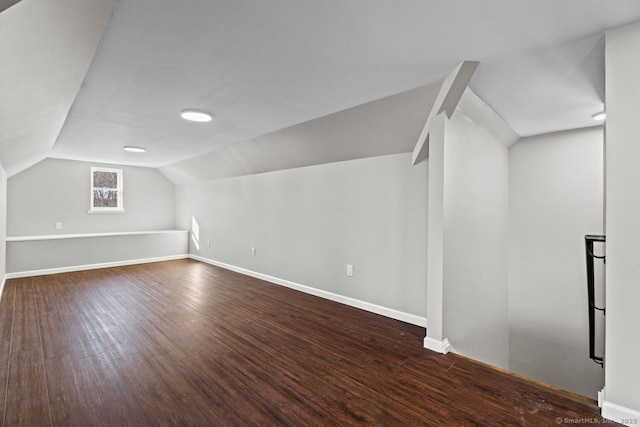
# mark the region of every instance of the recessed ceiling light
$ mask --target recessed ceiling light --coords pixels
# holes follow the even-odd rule
[[[212,120],[212,116],[210,113],[203,111],[192,109],[185,109],[181,111],[181,117],[187,120],[197,122],[208,122]]]
[[[597,121],[602,121],[606,119],[606,113],[604,112],[600,112],[593,115],[592,118]]]
[[[129,146],[125,146],[124,149],[125,151],[137,153],[141,153],[146,152],[146,149],[141,147]]]

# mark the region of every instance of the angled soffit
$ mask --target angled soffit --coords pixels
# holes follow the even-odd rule
[[[411,152],[443,82],[439,81],[434,83],[364,104],[219,149],[159,168],[161,172],[176,184],[205,181],[355,159]]]

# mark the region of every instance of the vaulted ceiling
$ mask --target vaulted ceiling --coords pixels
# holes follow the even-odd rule
[[[29,167],[48,156],[58,136],[80,87],[115,6],[117,0],[58,0],[54,1],[22,0],[0,12],[0,162],[10,176]]]
[[[640,3],[636,0],[451,0],[446,2],[417,0],[339,0],[315,1],[285,0],[252,1],[246,0],[119,0],[107,25],[115,0],[61,0],[54,2],[23,0],[0,13],[0,89],[0,161],[11,175],[48,156],[71,159],[161,167],[390,95],[439,81],[464,59],[481,61],[470,87],[521,136],[589,126],[595,124],[590,116],[603,108],[604,65],[604,31],[640,20]],[[215,118],[209,123],[189,123],[179,117],[180,110],[190,107],[210,111]],[[148,151],[142,155],[123,152],[123,145],[144,146]]]
[[[0,0],[0,12],[10,7],[19,1],[20,0]]]

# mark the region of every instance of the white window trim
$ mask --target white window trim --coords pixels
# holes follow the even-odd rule
[[[124,213],[123,170],[121,169],[98,167],[90,167],[90,207],[87,213]],[[117,174],[117,180],[118,184],[116,190],[118,194],[118,207],[93,207],[94,197],[94,191],[93,180],[94,172],[108,172]]]

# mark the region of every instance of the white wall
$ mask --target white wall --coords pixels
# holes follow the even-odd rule
[[[167,231],[129,233],[101,236],[62,237],[54,239],[18,240],[9,239],[7,246],[6,271],[10,277],[21,277],[87,269],[171,259],[184,258],[188,252],[188,231],[171,230]]]
[[[510,150],[510,243],[509,266],[509,370],[595,399],[604,382],[604,370],[589,358],[585,247],[583,238],[587,234],[603,234],[603,129],[598,127],[578,131],[558,133],[521,139]]]
[[[47,159],[8,179],[8,196],[7,231],[9,236],[17,236],[109,232],[137,231],[173,229],[175,216],[174,203],[174,185],[155,169],[90,163],[55,159]],[[125,213],[88,213],[90,201],[90,166],[102,166],[123,168],[124,196]],[[62,222],[63,228],[58,231],[55,227],[55,222]]]
[[[461,113],[457,112],[445,126],[444,167],[444,185],[443,304],[443,336],[448,339],[456,352],[502,368],[508,368],[507,269],[508,204],[508,148],[502,143]]]
[[[7,214],[7,175],[1,164],[0,167],[0,298],[4,283],[4,279],[6,272],[6,251],[7,221],[6,222]]]
[[[426,310],[426,241],[427,165],[412,167],[409,153],[348,161],[185,185],[176,187],[177,224],[181,228],[190,228],[192,216],[198,221],[200,232],[200,250],[191,243],[191,253],[228,264],[424,318]],[[346,264],[354,265],[354,277],[346,277]],[[251,256],[251,247],[256,247],[256,257]]]
[[[639,260],[640,224],[640,124],[639,110],[640,100],[640,23],[609,32],[606,37],[606,104],[607,114],[606,137],[606,169],[607,299],[605,373],[605,403],[603,407],[603,415],[610,418],[633,418],[636,422],[627,422],[628,425],[637,425],[640,421],[640,370],[638,366],[640,351],[640,341],[638,334],[640,327],[640,264]]]

